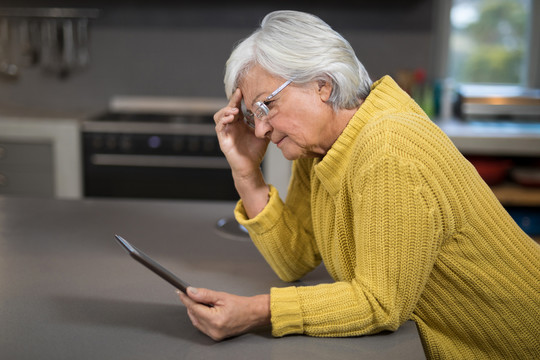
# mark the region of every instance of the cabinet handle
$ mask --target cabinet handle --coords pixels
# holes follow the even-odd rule
[[[92,165],[103,166],[126,166],[141,167],[192,168],[215,169],[229,169],[230,167],[225,157],[197,156],[170,156],[148,155],[107,154],[93,154],[90,160]]]

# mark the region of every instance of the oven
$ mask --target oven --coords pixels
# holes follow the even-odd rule
[[[236,200],[238,196],[235,190],[229,166],[219,147],[213,119],[213,113],[224,105],[223,100],[209,99],[114,98],[108,110],[82,122],[83,192],[85,197],[149,198],[160,199],[187,199]]]

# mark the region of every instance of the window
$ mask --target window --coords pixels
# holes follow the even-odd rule
[[[526,86],[530,85],[531,69],[530,63],[532,54],[530,45],[532,29],[532,0],[453,0],[450,12],[450,25],[447,75],[459,83],[521,85]]]

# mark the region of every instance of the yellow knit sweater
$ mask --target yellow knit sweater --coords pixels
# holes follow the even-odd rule
[[[293,172],[286,202],[282,202],[275,189],[271,188],[269,204],[256,218],[248,219],[240,201],[235,211],[238,221],[248,229],[255,244],[280,278],[286,281],[297,280],[323,262],[336,283],[313,286],[271,288],[271,319],[273,336],[300,333],[315,336],[356,336],[397,329],[406,320],[413,319],[418,325],[426,354],[431,358],[458,359],[540,359],[540,247],[517,226],[472,166],[411,98],[388,76],[374,84],[372,91],[328,153],[321,159],[303,159],[293,162]]]

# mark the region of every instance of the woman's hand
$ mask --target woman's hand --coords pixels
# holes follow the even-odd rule
[[[253,218],[263,210],[268,201],[269,188],[264,180],[260,166],[269,143],[269,139],[256,137],[254,131],[247,125],[243,121],[243,116],[241,109],[242,93],[238,88],[231,97],[228,105],[220,110],[213,116],[216,124],[216,131],[220,146],[231,168],[236,189],[243,201],[245,210],[249,218]]]
[[[255,328],[268,325],[270,324],[270,295],[268,294],[249,297],[238,296],[222,292],[218,292],[207,289],[188,287],[188,295],[178,292],[181,300],[187,308],[188,315],[195,327],[216,341],[245,333]]]
[[[216,131],[221,149],[228,161],[234,174],[238,176],[249,176],[255,169],[259,169],[269,143],[269,139],[263,138],[257,138],[254,131],[243,122],[243,116],[241,110],[242,93],[238,88],[231,97],[228,105],[220,110],[214,115],[214,119],[216,126]]]

